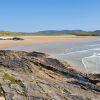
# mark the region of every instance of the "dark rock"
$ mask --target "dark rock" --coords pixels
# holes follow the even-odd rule
[[[10,40],[25,40],[23,38],[15,37],[14,37]]]
[[[15,51],[6,50],[1,50],[0,53],[0,82],[2,89],[3,92],[0,94],[3,96],[8,100],[52,100],[91,100],[91,98],[95,98],[96,96],[96,100],[100,100],[100,86],[96,85],[99,84],[99,75],[95,75],[91,74],[92,75],[86,75],[74,69],[68,64],[62,63],[62,62],[58,60],[53,58],[49,58],[49,57],[47,54],[36,52]],[[69,76],[70,77],[65,77],[65,76]]]
[[[0,38],[0,40],[25,40],[23,38],[15,37],[11,38],[5,38],[7,39],[3,38]]]
[[[89,82],[79,81],[72,81],[74,82],[70,82],[76,84],[84,88],[85,86],[85,89],[89,89],[98,91],[99,93],[100,91],[100,86],[98,86]]]

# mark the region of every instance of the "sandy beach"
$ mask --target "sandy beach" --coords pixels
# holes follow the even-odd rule
[[[54,43],[60,43],[75,42],[82,42],[93,41],[100,40],[100,37],[98,36],[72,36],[74,35],[68,36],[63,36],[65,35],[61,36],[21,36],[19,37],[25,39],[23,40],[16,40],[18,41],[10,40],[0,40],[0,50],[1,50],[12,47],[19,46],[25,46],[37,44],[41,44]],[[10,37],[0,37],[1,38],[12,38]]]

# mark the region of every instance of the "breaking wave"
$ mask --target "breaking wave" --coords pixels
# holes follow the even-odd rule
[[[91,56],[82,58],[82,62],[85,68],[88,73],[100,73],[100,53],[95,53]]]

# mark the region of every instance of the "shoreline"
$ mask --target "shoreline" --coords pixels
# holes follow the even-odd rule
[[[100,37],[96,36],[75,36],[71,35],[69,36],[65,36],[61,35],[63,36],[18,36],[16,37],[21,38],[25,40],[16,40],[18,41],[10,40],[0,40],[0,50],[2,50],[8,48],[19,46],[26,46],[40,44],[56,43],[69,43],[80,42],[84,42],[99,41],[100,39]],[[1,38],[10,38],[8,37],[0,37]],[[9,37],[12,38],[14,37]]]
[[[33,100],[37,98],[38,99],[37,97],[44,99],[48,98],[53,100],[53,94],[61,96],[61,98],[61,99],[57,98],[57,99],[54,100],[60,100],[63,98],[69,97],[66,99],[75,100],[70,98],[74,97],[73,96],[73,94],[75,94],[74,96],[76,97],[80,100],[85,100],[88,98],[93,99],[91,98],[96,98],[96,100],[99,100],[100,98],[100,75],[92,74],[85,74],[78,71],[68,64],[56,59],[50,58],[44,53],[37,52],[33,52],[15,51],[9,51],[4,50],[0,51],[0,62],[1,66],[0,69],[0,73],[1,77],[0,82],[2,88],[1,89],[1,96],[5,97],[3,98],[8,98],[12,99],[12,96],[8,94],[12,94],[15,97],[21,98],[21,100],[27,100],[27,98],[31,98]],[[18,91],[18,92],[15,91],[19,90]]]

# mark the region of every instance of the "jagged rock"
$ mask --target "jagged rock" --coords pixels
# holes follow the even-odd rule
[[[0,52],[0,88],[1,86],[0,91],[1,96],[5,98],[5,100],[95,100],[92,98],[96,98],[96,100],[100,100],[100,89],[99,84],[98,86],[100,80],[99,75],[86,75],[74,69],[69,65],[66,63],[62,63],[62,62],[58,60],[53,58],[49,58],[49,55],[43,53],[35,52],[14,51],[4,50],[6,51],[2,50]]]

